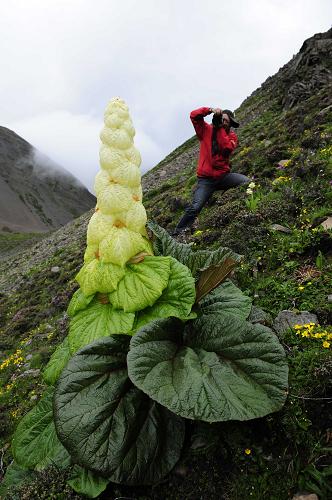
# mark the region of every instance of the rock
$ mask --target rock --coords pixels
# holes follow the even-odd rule
[[[273,230],[274,230],[290,234],[293,231],[290,228],[283,226],[279,224],[273,224],[269,227]]]
[[[323,117],[329,113],[332,109],[332,105],[330,105],[326,107],[321,110],[318,114],[319,117]]]
[[[325,229],[331,229],[332,227],[332,217],[328,217],[328,218],[324,220],[321,224],[321,226]]]
[[[290,163],[290,159],[286,159],[278,161],[278,167],[283,168],[285,168],[287,165],[289,161]]]
[[[328,303],[332,303],[332,294],[329,294],[327,297],[327,299]]]
[[[57,273],[60,272],[60,268],[59,266],[55,266],[51,268],[51,272],[53,273]]]
[[[189,468],[181,463],[174,468],[173,473],[181,477],[185,477],[188,473],[189,472]]]
[[[318,319],[316,315],[307,311],[301,311],[298,313],[288,310],[283,310],[278,314],[273,323],[273,328],[278,334],[282,334],[286,332],[289,328],[293,328],[297,324],[306,324],[312,322],[316,324],[318,323]]]
[[[292,498],[292,500],[319,500],[317,495],[313,493],[304,493],[302,494],[295,494]]]
[[[24,378],[31,377],[29,376],[36,378],[34,377],[39,377],[41,370],[39,369],[30,369],[26,371],[19,375],[18,376],[17,378]]]

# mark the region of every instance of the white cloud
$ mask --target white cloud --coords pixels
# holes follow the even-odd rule
[[[93,191],[94,178],[99,168],[99,148],[100,144],[99,135],[104,123],[92,115],[76,115],[64,110],[59,110],[47,114],[39,115],[9,123],[7,126],[28,141],[39,151],[38,158],[39,165],[48,164],[51,168],[55,168],[53,162],[63,167],[80,180],[89,190]],[[155,158],[167,153],[159,149],[157,145],[145,131],[139,125],[136,129],[135,144],[143,156],[142,173],[154,166]],[[46,154],[51,158],[42,157]]]
[[[60,110],[44,114],[37,115],[26,119],[22,119],[8,124],[8,127],[23,137],[41,152],[47,155],[56,163],[62,166],[69,171],[82,182],[91,189],[93,184],[93,179],[98,170],[98,162],[99,134],[101,127],[101,122],[88,115],[76,115],[64,110]]]
[[[153,0],[127,0],[120,2],[113,0],[13,0],[2,5],[0,24],[3,42],[0,46],[0,59],[2,67],[0,83],[0,99],[1,125],[8,126],[76,175],[89,187],[98,165],[99,134],[104,109],[109,99],[118,94],[127,101],[137,133],[137,143],[143,158],[143,167],[152,166],[193,133],[188,116],[191,109],[203,105],[235,108],[269,76],[273,74],[297,52],[305,39],[317,32],[329,30],[332,11],[331,0],[239,0],[234,4],[217,0],[190,0],[157,2]]]

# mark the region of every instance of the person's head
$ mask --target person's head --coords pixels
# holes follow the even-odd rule
[[[227,130],[228,130],[232,127],[236,128],[239,127],[239,123],[235,120],[233,111],[227,110],[223,110],[223,112],[222,113],[214,114],[212,119],[212,123],[216,128],[220,128],[223,127]]]

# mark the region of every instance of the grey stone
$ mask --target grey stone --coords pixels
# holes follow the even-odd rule
[[[298,493],[300,494],[295,494],[292,498],[292,500],[319,500],[317,495],[313,493],[302,493],[304,494]]]
[[[19,375],[18,376],[17,378],[37,377],[41,374],[40,373],[41,369],[30,369],[26,371]]]
[[[290,234],[293,231],[290,228],[283,226],[279,224],[273,224],[269,227],[273,230],[274,230]]]
[[[175,474],[181,477],[185,477],[188,473],[189,472],[189,468],[186,466],[182,464],[178,464],[173,470],[174,474]]]
[[[273,323],[273,328],[278,334],[282,334],[286,332],[289,328],[293,328],[297,324],[306,324],[312,322],[316,324],[318,323],[318,319],[316,315],[307,311],[301,311],[297,313],[289,310],[283,310],[278,314]]]
[[[332,227],[332,217],[328,217],[328,218],[324,220],[321,224],[321,226],[325,229],[331,229]]]
[[[330,304],[332,301],[332,294],[329,294],[327,297],[327,300]]]
[[[283,167],[287,166],[287,165],[290,160],[291,159],[283,159],[279,161],[278,162],[278,166]]]
[[[60,267],[59,266],[55,266],[51,268],[51,272],[54,273],[58,273],[60,271]]]

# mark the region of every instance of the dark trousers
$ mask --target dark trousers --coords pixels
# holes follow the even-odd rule
[[[198,180],[192,204],[185,209],[185,213],[177,225],[176,230],[181,230],[188,226],[192,225],[195,219],[206,203],[216,190],[221,190],[225,191],[233,187],[239,186],[250,182],[250,179],[244,175],[237,173],[227,173],[218,180],[210,178],[205,178],[199,177]]]

